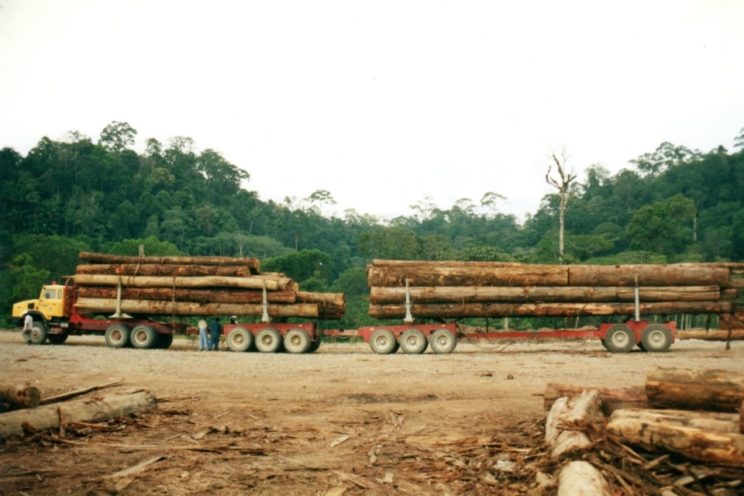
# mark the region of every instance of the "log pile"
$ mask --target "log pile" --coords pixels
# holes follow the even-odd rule
[[[548,265],[490,262],[450,262],[374,260],[367,270],[370,293],[369,315],[379,318],[400,318],[406,316],[406,299],[414,317],[456,318],[473,317],[545,316],[551,317],[634,315],[637,287],[641,314],[731,314],[739,294],[731,274],[736,270],[723,264],[619,265]]]
[[[688,485],[697,485],[702,494],[718,494],[717,489],[726,489],[719,494],[741,494],[744,485],[744,375],[722,370],[696,370],[658,368],[649,370],[644,388],[632,387],[619,390],[548,384],[545,394],[545,407],[549,411],[546,422],[546,441],[552,459],[558,462],[580,457],[589,462],[608,479],[619,483],[627,494],[663,494],[663,489],[675,486],[676,494],[688,494]],[[580,472],[570,476],[561,472],[559,485],[570,487],[597,484],[596,472],[590,470],[585,482]]]
[[[82,313],[100,314],[123,313],[134,315],[194,316],[217,315],[262,316],[264,309],[264,291],[269,316],[280,318],[291,317],[337,319],[343,316],[345,308],[344,294],[300,291],[299,285],[282,273],[261,272],[259,260],[252,258],[210,257],[131,257],[82,252],[74,279],[78,294],[75,307]]]

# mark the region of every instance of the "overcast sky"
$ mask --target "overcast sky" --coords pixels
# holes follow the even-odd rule
[[[320,1],[0,0],[0,147],[9,146],[24,154],[44,136],[63,140],[70,129],[97,139],[106,123],[125,120],[139,132],[136,150],[143,151],[146,138],[193,137],[198,151],[212,147],[252,175],[246,186],[265,199],[302,198],[321,188],[332,192],[340,215],[346,208],[387,217],[410,213],[408,206],[429,195],[443,208],[466,196],[476,201],[488,190],[507,196],[501,210],[520,216],[536,210],[543,195],[551,191],[543,179],[550,150],[565,150],[581,179],[586,166],[599,162],[613,173],[628,165],[628,161],[666,141],[706,151],[720,144],[730,148],[744,121],[744,0],[593,1]]]

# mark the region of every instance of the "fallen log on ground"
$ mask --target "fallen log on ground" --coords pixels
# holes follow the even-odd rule
[[[114,381],[98,385],[91,386],[74,390],[43,398],[38,404],[42,405],[54,403],[62,401],[94,391],[114,386],[120,385],[121,381],[117,380]]]
[[[601,398],[599,392],[592,390],[588,390],[575,397],[561,397],[554,402],[546,419],[545,440],[551,450],[551,457],[556,459],[565,455],[590,448],[596,440],[601,437],[604,427],[604,417],[601,411]]]
[[[723,411],[738,411],[744,398],[744,375],[735,372],[717,369],[709,369],[699,370],[693,369],[663,368],[659,367],[648,371],[645,388],[650,406],[666,408],[701,409]]]
[[[175,289],[162,287],[158,288],[128,288],[122,288],[121,295],[122,299],[141,300],[159,300],[182,301],[204,303],[261,303],[263,299],[263,290],[248,290],[236,289],[232,290],[218,289]],[[117,287],[82,286],[78,288],[78,297],[113,299],[117,298]],[[267,291],[267,299],[268,303],[294,303],[296,299],[296,293],[292,291]]]
[[[265,288],[270,291],[282,290],[288,286],[291,280],[286,277],[280,277],[265,274],[246,277],[210,276],[194,277],[139,276],[100,275],[96,274],[80,274],[74,276],[75,283],[80,286],[88,285],[96,286],[149,287],[182,288],[232,288],[261,289]]]
[[[610,415],[614,410],[622,408],[641,408],[647,406],[648,403],[644,387],[642,386],[634,386],[616,389],[606,388],[595,388],[553,383],[547,383],[544,394],[544,410],[550,410],[555,401],[562,397],[573,397],[578,396],[587,391],[593,390],[598,392],[600,397],[602,410],[605,415]]]
[[[676,339],[683,340],[694,339],[708,341],[730,341],[744,340],[744,329],[732,330],[730,336],[728,330],[718,329],[712,329],[708,330],[700,329],[689,329],[685,330],[677,330]]]
[[[208,256],[125,256],[87,252],[81,252],[78,257],[82,261],[97,263],[120,264],[170,264],[183,265],[187,264],[204,265],[243,265],[252,268],[256,274],[260,272],[260,260],[250,257],[230,257]]]
[[[32,386],[20,385],[0,385],[0,402],[4,402],[15,408],[24,408],[33,407],[39,404],[40,398],[40,392],[38,388]]]
[[[250,267],[237,265],[201,265],[185,264],[181,265],[171,264],[92,264],[88,265],[77,265],[76,274],[122,275],[137,276],[179,276],[183,277],[192,276],[221,276],[246,277],[256,274]]]
[[[528,303],[523,304],[477,303],[451,304],[413,304],[411,311],[414,317],[452,318],[471,317],[542,316],[561,317],[627,315],[634,315],[635,307],[630,303]],[[726,313],[731,311],[732,306],[731,302],[710,301],[706,302],[670,302],[640,303],[640,314],[664,314],[685,313],[689,314],[706,313]],[[406,315],[405,305],[381,305],[369,304],[369,315],[378,318],[399,318]]]
[[[411,301],[418,303],[466,302],[470,303],[485,302],[577,302],[633,302],[635,298],[635,288],[623,287],[558,287],[542,286],[520,287],[468,286],[440,286],[436,287],[408,287]],[[666,301],[717,301],[722,297],[718,286],[685,286],[675,287],[666,286],[662,287],[639,287],[639,296],[641,302]],[[371,287],[370,292],[370,301],[375,304],[404,303],[406,296],[406,289],[402,287]]]
[[[595,467],[588,462],[584,461],[571,461],[562,468],[559,474],[557,496],[609,496],[612,494],[605,478]]]
[[[99,399],[88,398],[41,406],[34,408],[0,414],[0,439],[16,436],[23,436],[26,431],[35,431],[49,429],[56,429],[67,424],[78,422],[98,422],[121,417],[141,412],[155,406],[155,397],[147,391],[139,391],[133,393],[112,395]]]
[[[264,308],[261,304],[200,303],[194,302],[181,302],[150,300],[132,300],[122,299],[120,303],[120,311],[131,314],[158,315],[232,315],[261,316]],[[309,303],[268,305],[268,314],[273,317],[298,317],[317,318],[319,314],[318,305]],[[117,299],[79,298],[74,306],[82,313],[111,313],[117,311]]]
[[[644,447],[652,450],[660,448],[706,463],[730,466],[744,466],[744,435],[739,433],[740,419],[738,414],[731,414],[708,412],[693,412],[678,410],[619,409],[612,414],[607,425],[607,435],[620,442]]]

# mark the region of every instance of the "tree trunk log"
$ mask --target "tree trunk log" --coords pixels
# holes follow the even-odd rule
[[[328,293],[310,292],[298,291],[296,295],[298,303],[312,303],[317,304],[318,308],[319,318],[326,319],[339,319],[344,317],[346,305],[345,296],[343,293]]]
[[[702,264],[692,264],[650,265],[569,265],[568,284],[572,286],[635,286],[637,277],[639,286],[672,286],[711,285],[724,286],[728,283],[730,270],[726,268]]]
[[[146,300],[133,300],[121,299],[121,311],[129,314],[148,315],[225,315],[258,316],[262,315],[262,305],[258,304],[201,303]],[[296,317],[317,318],[319,315],[318,304],[302,303],[294,304],[277,304],[268,306],[269,315],[273,317]],[[79,298],[75,306],[82,313],[113,313],[117,307],[117,299]]]
[[[566,464],[561,470],[559,474],[557,496],[610,496],[613,494],[610,490],[606,480],[602,474],[592,465],[589,462],[583,461],[572,461]]]
[[[677,331],[676,339],[681,340],[694,339],[708,341],[725,341],[729,340],[728,332],[727,330],[715,329],[706,330],[702,329],[688,329],[681,331]],[[732,331],[730,339],[733,341],[744,340],[744,329],[740,329]]]
[[[108,275],[95,275],[81,274],[74,277],[76,284],[82,286],[86,285],[99,286],[116,286],[120,284],[124,287],[145,287],[188,288],[234,288],[261,289],[265,286],[268,291],[284,290],[290,282],[290,278],[261,275],[246,277],[231,277],[215,276],[193,277],[128,276]]]
[[[98,399],[89,398],[41,406],[35,408],[0,414],[0,438],[4,439],[13,436],[23,436],[26,430],[39,430],[59,428],[61,423],[65,424],[75,422],[97,422],[133,414],[150,408],[155,405],[155,397],[148,392],[140,391],[135,393],[119,395],[113,395]]]
[[[565,286],[568,282],[568,271],[566,266],[550,265],[521,265],[517,266],[501,265],[492,267],[481,265],[457,265],[449,266],[442,263],[436,265],[405,265],[384,267],[368,266],[368,283],[370,287],[380,286],[389,287],[404,287],[407,279],[410,286],[533,286],[537,285],[548,286]]]
[[[408,287],[412,302],[423,303],[465,302],[471,303],[486,302],[500,303],[513,302],[517,303],[526,302],[542,303],[553,302],[579,303],[584,302],[633,302],[635,297],[635,288],[621,287],[556,287],[536,286],[526,287],[441,286],[437,287]],[[683,286],[679,287],[645,287],[639,288],[640,302],[675,301],[717,301],[722,296],[718,286]],[[370,301],[375,304],[400,303],[405,302],[406,289],[399,287],[371,287],[370,292]]]
[[[500,304],[474,303],[472,304],[413,304],[411,312],[415,318],[429,317],[434,318],[489,317],[529,316],[562,317],[589,316],[634,315],[634,305],[629,303],[543,303],[521,304]],[[700,313],[728,313],[731,309],[731,302],[657,302],[657,303],[640,303],[640,313],[646,315],[681,313],[695,314]],[[369,316],[377,318],[399,318],[406,315],[405,305],[381,305],[369,304]]]
[[[38,405],[40,400],[40,392],[37,387],[20,385],[0,385],[0,402],[4,402],[15,408],[23,408],[34,407]]]
[[[602,411],[605,415],[609,415],[615,410],[622,408],[642,408],[648,405],[646,394],[643,386],[633,386],[619,389],[603,388],[593,388],[562,384],[547,383],[544,394],[544,410],[550,410],[554,402],[561,397],[571,397],[578,396],[586,391],[593,390],[597,391],[600,395]]]
[[[260,290],[242,290],[238,289],[230,290],[206,289],[202,290],[196,289],[146,288],[122,288],[122,299],[139,300],[169,300],[205,303],[262,303],[264,293]],[[84,298],[96,298],[113,299],[117,298],[117,288],[111,287],[80,286],[78,290],[78,296]],[[267,291],[267,299],[269,303],[295,303],[297,293],[289,291]]]
[[[231,265],[227,266],[211,265],[198,265],[152,264],[94,264],[90,265],[77,265],[76,274],[88,274],[142,276],[214,276],[248,277],[255,273],[248,266]]]
[[[696,370],[692,369],[662,368],[651,369],[647,374],[646,385],[646,392],[650,406],[654,407],[713,410],[720,411],[737,411],[744,399],[744,375],[735,372],[717,369]]]
[[[565,455],[590,448],[595,440],[599,439],[603,432],[604,417],[601,411],[601,398],[599,392],[595,390],[588,390],[575,397],[561,397],[554,402],[548,414],[546,421],[545,442],[551,447],[551,457],[557,459]]]
[[[189,264],[204,265],[240,265],[250,267],[257,275],[260,271],[260,260],[250,257],[229,257],[207,256],[147,256],[143,257],[135,256],[123,256],[107,254],[87,252],[81,252],[78,257],[82,261],[97,263],[120,264],[168,264],[185,265]]]
[[[624,443],[639,445],[652,450],[660,448],[683,455],[691,459],[706,463],[741,467],[744,463],[744,435],[739,433],[740,425],[739,415],[708,412],[692,412],[677,410],[659,410],[621,409],[613,412],[607,425],[608,435]]]

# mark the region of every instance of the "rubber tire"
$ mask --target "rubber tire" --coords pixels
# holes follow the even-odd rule
[[[62,334],[49,334],[48,337],[50,343],[54,345],[59,345],[64,344],[68,337],[68,333],[64,333]]]
[[[137,325],[131,330],[130,339],[131,343],[134,348],[143,349],[149,349],[155,347],[159,340],[158,334],[153,327],[146,325]]]
[[[45,323],[40,321],[34,320],[28,341],[29,345],[30,344],[40,345],[45,343],[48,337],[47,327]]]
[[[246,352],[251,346],[253,342],[253,336],[251,332],[241,327],[238,327],[231,329],[226,338],[227,345],[229,350],[235,352]]]
[[[270,328],[259,331],[255,336],[255,344],[257,351],[265,353],[275,353],[281,350],[280,349],[282,344],[282,338],[279,332]]]
[[[636,344],[635,339],[635,335],[626,324],[615,324],[609,328],[605,336],[604,343],[605,347],[612,353],[626,353],[632,350]]]
[[[307,353],[313,353],[317,351],[320,347],[322,343],[322,342],[319,336],[316,340],[311,342],[309,347],[307,351]]]
[[[285,334],[283,341],[285,351],[296,354],[306,353],[310,347],[311,343],[311,339],[305,331],[301,329],[292,329]]]
[[[404,354],[422,354],[426,349],[428,345],[427,339],[421,331],[417,329],[409,329],[402,333],[399,340],[400,348]]]
[[[439,329],[431,333],[429,337],[429,344],[433,352],[437,354],[447,354],[453,352],[457,345],[457,337],[447,330],[443,329]]]
[[[126,326],[122,324],[112,324],[105,330],[105,342],[108,347],[117,348],[126,348],[130,343],[130,338],[131,330]]]
[[[168,334],[164,333],[158,335],[158,340],[156,346],[157,349],[168,349],[172,344],[174,338],[174,334]]]
[[[654,352],[664,352],[668,351],[672,344],[672,333],[667,327],[661,324],[650,324],[643,330],[641,342],[643,351]]]
[[[391,331],[384,329],[376,329],[370,337],[369,344],[371,350],[378,354],[388,354],[395,353],[398,347],[398,343]]]

